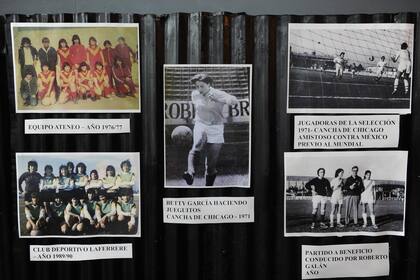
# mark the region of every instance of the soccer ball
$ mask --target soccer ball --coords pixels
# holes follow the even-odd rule
[[[178,145],[188,145],[191,143],[192,139],[192,131],[189,127],[185,126],[178,126],[172,131],[171,136],[172,142]]]
[[[32,230],[30,233],[31,236],[40,236],[41,235],[41,231],[39,230]]]

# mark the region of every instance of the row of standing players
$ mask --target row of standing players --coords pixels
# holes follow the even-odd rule
[[[330,181],[325,178],[325,169],[320,167],[317,171],[317,176],[306,183],[305,188],[312,192],[312,219],[311,230],[316,227],[318,208],[320,211],[320,216],[319,225],[321,229],[325,229],[329,227],[325,224],[325,211],[327,202],[329,199],[331,204],[330,221],[330,228],[334,228],[334,215],[336,215],[336,225],[340,228],[350,225],[350,219],[353,218],[353,226],[358,226],[358,205],[362,204],[363,229],[368,225],[366,208],[369,208],[372,227],[377,230],[378,227],[375,221],[375,216],[374,207],[376,194],[375,193],[376,182],[371,179],[371,171],[366,169],[363,180],[358,174],[359,167],[353,165],[351,175],[347,179],[343,179],[344,171],[341,167],[335,171],[335,177]],[[345,203],[344,216],[344,226],[341,222],[341,208]]]
[[[76,173],[73,173],[74,167],[72,161],[59,167],[60,176],[56,177],[52,174],[53,170],[52,165],[46,165],[44,177],[37,172],[38,165],[36,161],[28,161],[28,171],[22,174],[19,179],[19,190],[23,195],[25,203],[26,229],[29,234],[36,236],[46,233],[58,233],[67,234],[71,232],[82,234],[89,233],[93,234],[101,232],[108,233],[127,233],[132,234],[136,232],[137,218],[137,207],[133,199],[133,187],[135,183],[135,175],[131,170],[131,164],[128,159],[121,163],[121,171],[115,176],[115,168],[111,165],[107,166],[105,179],[98,179],[98,170],[92,170],[89,178],[86,174],[86,166],[83,162],[76,165]],[[21,186],[25,183],[24,190]]]
[[[95,37],[90,37],[88,48],[81,44],[79,35],[75,34],[72,38],[72,46],[68,46],[67,41],[63,38],[59,40],[59,45],[57,50],[50,46],[50,40],[46,36],[42,40],[42,47],[38,50],[32,46],[31,40],[27,37],[22,38],[18,54],[22,79],[20,85],[20,93],[25,106],[36,106],[39,102],[46,106],[52,105],[58,102],[62,104],[72,100],[75,104],[79,100],[89,98],[94,101],[101,98],[109,98],[113,93],[119,97],[134,96],[137,86],[134,82],[131,71],[133,61],[137,63],[138,53],[133,51],[127,44],[124,37],[119,37],[117,46],[112,49],[112,43],[108,40],[103,41],[104,48],[99,47]],[[41,65],[41,72],[37,74],[34,66],[39,61]],[[60,67],[57,72],[57,63]]]

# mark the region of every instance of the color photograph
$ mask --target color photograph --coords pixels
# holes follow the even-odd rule
[[[362,152],[305,152],[285,153],[285,183],[284,200],[285,214],[284,218],[285,236],[313,236],[317,237],[332,236],[351,236],[360,235],[371,236],[388,235],[405,236],[405,207],[406,185],[407,151],[364,151]]]
[[[165,188],[211,188],[236,187],[249,188],[251,159],[250,151],[251,143],[251,115],[252,65],[164,65],[164,100]]]
[[[20,238],[40,238],[44,237],[67,238],[102,237],[140,237],[140,153],[16,153],[18,222]]]
[[[123,23],[11,23],[16,113],[42,113],[89,112],[93,113],[110,112],[140,112],[140,89],[139,32],[138,24]]]
[[[414,24],[311,24],[289,23],[288,108],[287,113],[386,113],[407,114],[411,113],[412,80],[413,74]]]

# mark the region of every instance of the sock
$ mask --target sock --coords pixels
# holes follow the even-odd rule
[[[317,218],[316,214],[312,214],[312,222],[315,223],[316,223],[316,216]]]
[[[320,222],[323,223],[325,219],[325,214],[321,214],[321,217]]]
[[[334,216],[331,212],[330,217],[330,224],[333,225],[334,223]]]
[[[372,223],[372,225],[373,225],[377,224],[375,222],[375,215],[371,214],[373,215],[370,215]]]
[[[407,79],[404,79],[405,92],[408,93],[409,89],[409,83]]]
[[[397,77],[394,81],[394,90],[397,90],[399,82],[399,80]]]
[[[367,223],[367,214],[365,213],[362,214],[364,224],[366,225]]]
[[[337,222],[339,225],[341,218],[341,214],[337,214]]]

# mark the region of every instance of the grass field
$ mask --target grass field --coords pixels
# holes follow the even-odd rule
[[[30,236],[28,232],[27,232],[25,228],[26,220],[24,209],[24,203],[23,198],[19,198],[18,204],[19,206],[19,211],[20,235],[25,237],[29,237]],[[117,235],[121,235],[121,232],[100,231],[95,234],[90,234],[86,233],[79,235],[81,234],[75,234],[71,233],[67,235],[63,235],[58,232],[51,233],[50,235],[60,236],[61,234],[63,237],[74,236],[92,236],[100,234],[103,235],[110,235],[108,236]],[[137,215],[139,218],[137,223],[138,227],[138,232],[134,234],[125,234],[129,236],[135,235],[139,235],[140,228],[141,223],[140,212],[140,198],[139,194],[134,194],[133,197],[134,201],[136,201],[137,209]],[[47,236],[49,235],[45,235],[43,236]]]
[[[375,77],[356,75],[353,79],[350,73],[345,73],[342,79],[336,79],[334,72],[324,72],[305,69],[291,68],[289,75],[289,108],[314,108],[321,109],[344,108],[367,109],[371,108],[384,109],[406,109],[410,108],[410,96],[404,93],[404,87],[401,81],[397,93],[392,95],[394,79],[388,78],[383,78],[378,82],[374,81]]]
[[[286,200],[286,233],[311,232],[344,232],[367,231],[371,232],[382,231],[403,231],[404,201],[398,200],[377,201],[375,205],[376,224],[377,224],[379,228],[375,230],[371,225],[370,217],[368,215],[368,227],[364,228],[352,225],[352,220],[349,226],[342,228],[337,228],[337,227],[325,229],[321,229],[318,227],[314,229],[310,228],[311,224],[312,200]],[[327,203],[326,210],[326,221],[329,221],[329,215],[331,211],[330,203]],[[362,209],[359,205],[359,219],[358,221],[359,225],[363,224],[362,213]],[[344,204],[341,211],[342,219],[341,221],[344,225]]]

